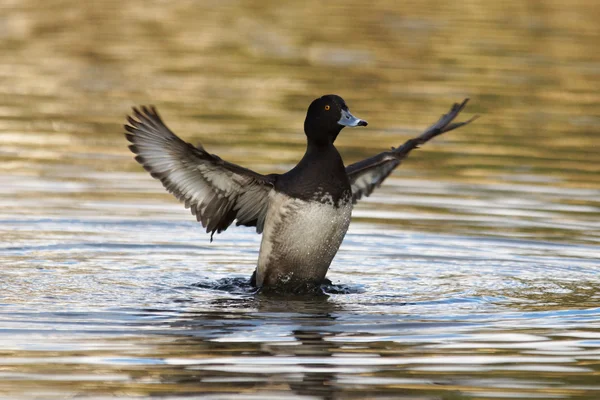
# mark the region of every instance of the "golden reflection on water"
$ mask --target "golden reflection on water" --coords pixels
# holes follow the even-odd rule
[[[371,122],[366,130],[346,130],[337,141],[347,164],[398,144],[431,124],[453,102],[469,96],[472,100],[466,112],[483,116],[475,124],[440,138],[410,158],[395,175],[410,179],[476,185],[523,183],[525,188],[517,188],[512,197],[522,197],[528,183],[555,188],[600,190],[600,156],[595,148],[600,122],[600,56],[597,50],[600,13],[592,0],[565,4],[556,1],[491,3],[486,1],[449,3],[380,1],[367,5],[352,1],[280,3],[276,2],[191,2],[105,1],[98,3],[67,1],[5,3],[0,23],[0,107],[1,171],[12,176],[29,175],[54,176],[56,167],[67,166],[80,172],[65,179],[85,181],[87,171],[138,172],[121,136],[123,118],[133,104],[156,104],[170,126],[192,143],[200,143],[228,160],[265,172],[284,172],[301,157],[304,146],[302,123],[307,105],[316,96],[333,91],[345,97],[355,114]],[[597,195],[582,201],[597,208],[584,218],[599,218]],[[438,232],[439,227],[424,223],[413,228]],[[583,202],[567,194],[559,202]],[[562,235],[540,232],[542,238],[556,238]],[[452,233],[456,227],[452,223],[442,229]],[[166,196],[156,189],[149,196]],[[437,207],[438,215],[452,211]]]
[[[11,275],[0,280],[5,295],[13,289],[17,304],[32,298],[44,305],[79,300],[76,294],[90,288],[90,304],[97,304],[97,264],[108,254],[85,247],[86,242],[104,241],[102,226],[79,227],[81,220],[119,221],[123,219],[191,221],[192,217],[135,163],[122,135],[124,118],[134,104],[155,104],[172,130],[226,159],[263,172],[283,172],[295,164],[304,151],[303,119],[310,100],[327,92],[343,95],[355,115],[370,121],[367,129],[344,130],[337,143],[347,164],[399,144],[433,123],[453,102],[471,97],[465,116],[482,115],[474,124],[439,138],[411,156],[373,197],[356,208],[354,218],[370,227],[386,224],[400,231],[502,238],[509,242],[484,244],[499,265],[510,264],[506,276],[528,266],[504,260],[501,252],[554,266],[565,263],[559,284],[540,272],[486,285],[493,272],[473,273],[421,278],[422,292],[442,290],[449,281],[482,282],[476,296],[503,299],[489,307],[511,306],[532,312],[596,307],[599,299],[596,281],[566,283],[572,264],[591,268],[600,238],[600,158],[598,147],[600,124],[600,7],[593,0],[561,1],[358,1],[140,1],[4,0],[0,7],[0,215],[4,220],[74,219],[67,232],[49,223],[47,230],[0,228],[6,246],[41,246],[30,255],[3,255]],[[444,350],[437,333],[419,337],[429,322],[415,328],[380,328],[382,340],[357,331],[293,332],[297,348],[261,337],[262,341],[217,346],[212,339],[247,334],[246,313],[240,310],[221,316],[179,314],[164,326],[183,328],[176,333],[108,338],[104,331],[120,326],[111,315],[90,329],[92,337],[53,336],[58,325],[50,314],[45,337],[14,350],[19,335],[9,338],[0,375],[0,395],[21,391],[23,382],[40,384],[46,398],[59,398],[66,393],[133,395],[214,392],[228,390],[227,380],[243,374],[234,370],[224,371],[153,363],[166,358],[271,355],[314,356],[327,367],[339,356],[357,353],[398,358],[397,364],[382,368],[357,364],[354,372],[311,372],[315,365],[299,360],[303,380],[288,387],[286,374],[250,373],[234,389],[253,393],[262,390],[331,395],[336,389],[371,393],[487,398],[503,394],[591,398],[587,388],[597,385],[597,323],[565,318],[574,328],[499,321],[510,335],[537,334],[548,348],[529,337],[502,348],[503,339],[475,331],[465,339],[451,329]],[[62,264],[84,265],[85,285],[72,276],[38,289],[39,276],[16,279],[34,258],[40,271],[67,268]],[[495,365],[419,361],[405,367],[400,359],[413,354],[426,357],[467,356],[470,338],[476,341],[474,355],[518,357]],[[336,317],[347,323],[347,312],[342,308],[324,311],[318,327],[335,327]],[[518,360],[536,354],[573,357],[547,370],[538,366],[546,359]],[[399,261],[419,272],[407,259],[431,263],[427,250],[415,249]],[[71,254],[51,251],[76,237],[85,245]],[[0,315],[8,326],[26,324],[31,335],[29,316]],[[190,251],[227,265],[231,258],[196,247]],[[459,259],[452,251],[468,253],[466,249],[448,246],[452,263],[472,265],[477,259]],[[527,240],[561,242],[565,247],[526,247]],[[239,237],[229,230],[221,243],[239,250]],[[146,249],[133,249],[134,256],[115,255],[136,266]],[[164,260],[185,270],[178,254],[168,253]],[[409,319],[411,307],[423,313],[423,300],[398,312]],[[554,354],[552,347],[563,333],[569,341]],[[250,268],[256,255],[234,261]],[[278,324],[255,315],[259,327]],[[159,239],[166,244],[182,233],[175,229],[172,236]],[[142,241],[137,231],[123,243]],[[369,236],[372,246],[381,249],[377,235]],[[358,268],[347,274],[358,279],[364,271]],[[353,300],[336,300],[353,311]],[[198,338],[187,336],[188,330],[199,329]],[[365,309],[383,302],[377,297]],[[526,317],[544,321],[545,314]],[[366,320],[364,330],[377,329]],[[233,316],[242,321],[223,323]],[[60,350],[46,350],[49,342]],[[110,357],[124,357],[121,364]]]

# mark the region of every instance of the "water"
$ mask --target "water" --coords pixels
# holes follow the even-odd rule
[[[599,14],[594,2],[476,2],[456,3],[383,1],[366,6],[357,1],[277,3],[253,2],[126,2],[81,3],[68,0],[40,3],[27,0],[0,4],[0,398],[39,399],[137,397],[239,399],[311,398],[444,399],[597,399],[600,395],[600,159],[597,149],[600,95]],[[336,142],[347,164],[400,144],[430,124],[454,102],[471,96],[464,118],[481,114],[476,123],[443,136],[415,151],[384,185],[355,208],[350,230],[330,270],[329,296],[284,298],[254,294],[246,282],[255,267],[260,239],[251,228],[232,227],[211,242],[192,216],[138,166],[127,149],[121,125],[131,105],[155,103],[172,130],[226,159],[265,173],[287,171],[304,153],[302,124],[306,107],[315,96],[332,92],[343,95],[356,116],[369,120],[369,128],[344,130]]]

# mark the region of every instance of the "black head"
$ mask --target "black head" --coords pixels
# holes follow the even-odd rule
[[[325,95],[313,101],[308,109],[304,125],[304,129],[309,141],[318,144],[329,144],[333,143],[342,129],[346,126],[354,127],[357,126],[367,126],[367,121],[356,118],[350,112],[344,100],[340,97],[336,95]]]

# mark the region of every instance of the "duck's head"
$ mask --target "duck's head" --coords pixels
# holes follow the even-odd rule
[[[345,102],[340,96],[334,95],[326,95],[314,100],[309,107],[307,113],[304,125],[304,129],[309,141],[318,144],[328,144],[333,143],[341,130],[345,127],[367,126],[367,121],[356,118],[350,112]]]

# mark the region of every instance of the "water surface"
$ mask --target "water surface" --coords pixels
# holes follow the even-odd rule
[[[600,395],[600,158],[597,148],[600,114],[599,8],[592,2],[409,2],[299,2],[287,5],[274,2],[137,2],[80,3],[69,0],[41,2],[7,1],[0,17],[0,397],[10,399],[112,398],[123,397],[281,399],[285,398],[528,399],[597,399]],[[261,173],[284,172],[304,154],[302,124],[307,105],[317,96],[331,92],[343,95],[355,115],[370,121],[367,129],[344,130],[336,143],[348,164],[400,144],[432,123],[456,101],[472,98],[463,118],[481,114],[475,124],[442,136],[418,150],[370,197],[355,207],[351,228],[327,276],[334,282],[327,296],[284,298],[253,294],[246,282],[255,267],[260,239],[251,228],[232,227],[211,242],[192,216],[135,162],[121,133],[124,117],[132,105],[154,103],[170,127],[190,142]]]

